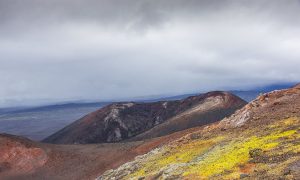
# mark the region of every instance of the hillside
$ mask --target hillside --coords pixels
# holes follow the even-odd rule
[[[162,101],[150,103],[136,103],[132,102],[111,104],[88,115],[57,132],[45,139],[43,142],[61,144],[80,144],[95,143],[116,142],[132,138],[147,131],[148,132],[132,140],[141,140],[166,135],[178,131],[218,121],[227,116],[232,114],[236,110],[240,108],[247,103],[238,97],[226,92],[211,92],[196,96],[192,96],[182,100],[170,101]],[[151,131],[152,127],[157,127],[157,129]]]
[[[136,156],[144,154],[160,146],[194,131],[200,128],[194,128],[171,134],[166,136],[144,141],[121,143],[98,144],[80,145],[57,145],[34,142],[28,139],[22,137],[5,134],[0,134],[0,180],[18,180],[23,179],[38,180],[43,179],[48,180],[58,180],[73,179],[71,180],[94,179],[107,170],[117,167],[129,161],[133,160]]]
[[[285,90],[271,92],[262,95],[231,116],[211,125],[205,126],[200,129],[167,144],[155,149],[144,155],[136,157],[134,161],[129,162],[116,169],[107,171],[101,176],[98,179],[167,179],[236,179],[240,178],[251,179],[300,179],[300,107],[300,84],[293,88]]]

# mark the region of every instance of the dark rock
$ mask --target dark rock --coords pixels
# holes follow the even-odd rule
[[[199,139],[201,137],[200,134],[191,134],[190,137],[192,140]]]
[[[249,156],[252,158],[256,158],[262,155],[263,153],[262,149],[256,148],[249,151]]]
[[[240,179],[246,178],[251,176],[248,174],[240,174]]]
[[[11,167],[9,163],[7,162],[2,162],[4,163],[0,163],[0,173],[10,169]]]
[[[300,177],[300,160],[297,160],[297,161],[290,164],[284,169],[284,175],[292,175],[296,177]]]

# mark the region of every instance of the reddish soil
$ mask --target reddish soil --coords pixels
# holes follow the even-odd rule
[[[115,168],[127,162],[132,160],[138,155],[144,154],[157,147],[158,147],[192,132],[200,128],[195,128],[175,133],[167,136],[166,136],[145,141],[123,143],[103,144],[75,145],[57,145],[40,143],[36,143],[24,138],[2,134],[0,137],[0,147],[1,151],[0,158],[0,179],[49,179],[53,180],[68,179],[94,179],[102,173],[107,170]],[[19,153],[13,153],[10,149],[14,149],[17,148]]]

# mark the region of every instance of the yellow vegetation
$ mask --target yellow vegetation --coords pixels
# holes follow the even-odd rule
[[[187,163],[189,162],[206,151],[212,146],[223,139],[223,137],[216,137],[218,138],[213,138],[208,140],[196,141],[191,141],[190,143],[179,146],[175,148],[173,147],[168,147],[164,148],[161,152],[151,157],[146,160],[147,162],[143,164],[143,168],[142,168],[129,176],[132,177],[140,177],[151,174],[153,172],[155,173],[164,167],[173,164],[183,163]]]
[[[230,179],[239,178],[241,171],[241,167],[246,166],[251,158],[248,152],[254,149],[260,149],[265,155],[272,156],[283,154],[290,152],[296,153],[300,152],[300,145],[295,144],[292,142],[299,139],[299,118],[294,117],[279,121],[268,126],[266,131],[257,130],[256,136],[252,136],[256,129],[246,130],[239,134],[226,134],[226,132],[220,137],[212,137],[209,139],[200,139],[190,140],[183,144],[162,147],[160,152],[148,157],[142,161],[138,170],[130,174],[127,178],[133,178],[158,174],[162,170],[170,168],[171,165],[178,165],[173,167],[174,174],[180,174],[190,179],[201,178],[205,179],[214,177],[216,178],[221,175],[223,179]],[[281,171],[292,160],[281,162],[277,169]],[[263,164],[259,163],[255,164],[262,169],[269,167]],[[274,173],[276,170],[270,170],[270,173]]]
[[[270,125],[269,127],[274,128],[279,128],[285,126],[290,126],[299,124],[300,119],[297,117],[291,117],[289,118],[280,120]]]
[[[277,133],[271,134],[267,136],[261,137],[252,136],[252,137],[246,140],[233,140],[224,146],[220,145],[211,150],[208,154],[204,154],[205,158],[196,165],[191,167],[187,169],[183,175],[196,174],[202,177],[207,177],[218,174],[223,173],[227,171],[235,171],[239,170],[238,165],[241,165],[247,163],[249,159],[249,150],[258,148],[265,151],[269,150],[278,145],[277,139],[283,137],[289,136],[295,133],[295,130],[290,130],[281,133]]]

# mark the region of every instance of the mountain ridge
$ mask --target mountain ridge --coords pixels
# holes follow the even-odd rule
[[[236,96],[225,92],[215,91],[196,96],[192,96],[182,100],[170,101],[162,101],[151,103],[136,103],[132,102],[114,103],[89,114],[50,136],[42,141],[49,143],[67,143],[76,144],[111,142],[115,142],[131,138],[169,120],[171,118],[191,108],[198,106],[203,106],[202,109],[206,104],[204,103],[212,103],[216,100],[220,101],[219,105],[215,107],[211,104],[209,109],[205,110],[208,114],[210,110],[216,110],[217,116],[210,117],[207,121],[207,123],[219,120],[228,115],[229,115],[246,104],[246,102]],[[185,129],[204,124],[205,123],[198,122],[202,119],[198,117],[198,119],[193,120],[194,122],[185,127]],[[171,130],[169,133],[175,132],[175,130]],[[179,128],[178,130],[183,130],[183,128]]]

